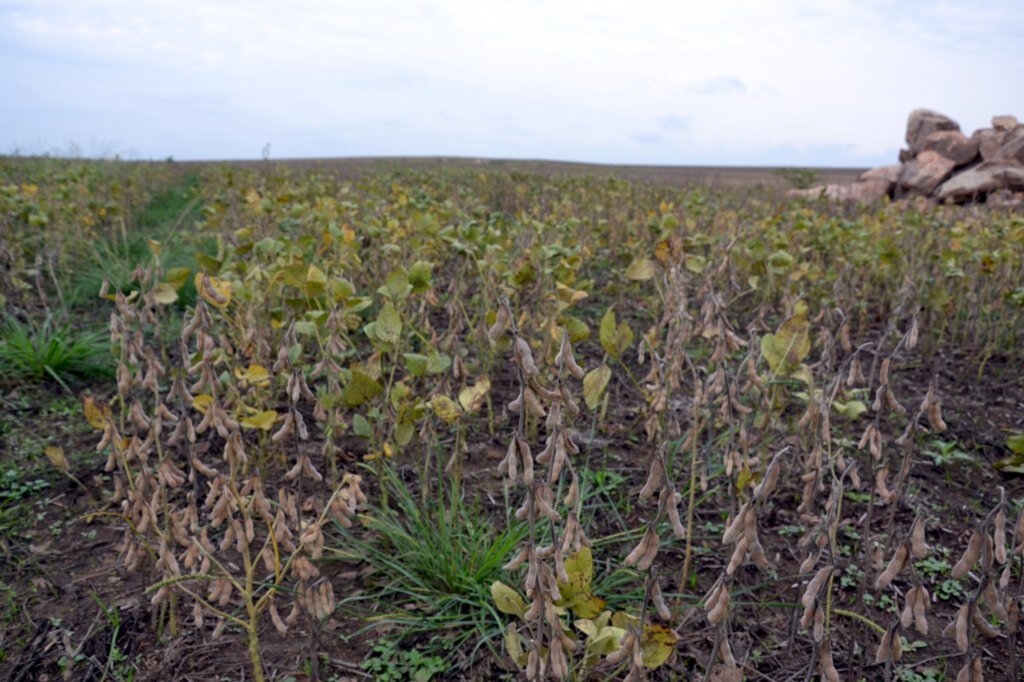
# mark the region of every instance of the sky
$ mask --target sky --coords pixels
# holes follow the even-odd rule
[[[550,159],[610,163],[688,165],[793,165],[859,167],[895,163],[909,111],[924,106],[952,116],[968,134],[998,114],[1024,115],[1024,0],[947,1],[939,0],[510,0],[315,0],[222,2],[215,0],[0,0],[0,153],[43,153],[151,159],[228,159],[357,156],[447,156]]]

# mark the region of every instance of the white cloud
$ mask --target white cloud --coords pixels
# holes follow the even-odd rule
[[[7,65],[0,73],[0,86],[16,95],[14,105],[0,110],[0,144],[24,146],[40,139],[55,147],[68,140],[113,139],[147,157],[254,157],[268,140],[276,156],[399,154],[447,154],[667,163],[826,163],[852,165],[884,162],[895,156],[907,112],[925,105],[953,115],[968,129],[986,124],[991,114],[1024,112],[1024,62],[1016,57],[1024,38],[1024,5],[1015,0],[985,2],[810,0],[700,2],[677,0],[631,2],[551,0],[408,2],[400,0],[322,0],[290,3],[98,0],[0,3],[0,50]]]

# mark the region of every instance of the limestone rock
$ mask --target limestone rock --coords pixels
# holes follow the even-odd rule
[[[1018,121],[1016,117],[1011,115],[1001,115],[992,117],[992,127],[1001,130],[1012,130],[1018,126]]]
[[[1024,164],[1024,126],[1018,126],[1006,135],[1001,146],[993,155],[993,160],[1013,160]]]
[[[792,198],[801,198],[814,199],[823,198],[837,202],[872,203],[890,195],[894,183],[884,179],[874,178],[875,179],[859,180],[849,185],[837,184],[821,185],[805,189],[795,189],[787,191],[786,196]]]
[[[939,200],[960,203],[982,199],[992,192],[1003,189],[1012,190],[1024,190],[1024,165],[1013,161],[986,161],[964,171],[943,183],[938,189],[936,195]]]
[[[880,179],[885,180],[892,184],[896,183],[899,177],[900,172],[902,168],[902,164],[893,164],[893,165],[877,167],[869,170],[865,172],[860,176],[859,180],[875,180]]]
[[[936,131],[959,131],[961,126],[952,119],[935,111],[925,109],[916,109],[910,113],[908,119],[905,140],[911,153],[915,156],[922,151],[925,138],[930,134]]]
[[[925,137],[922,143],[922,151],[934,151],[953,161],[957,167],[966,165],[976,160],[979,153],[979,140],[967,137],[959,131],[949,130],[936,130]]]
[[[922,151],[914,159],[903,166],[897,181],[897,189],[902,193],[912,193],[926,196],[932,194],[939,185],[948,178],[956,166],[955,162],[934,151]]]
[[[975,131],[970,138],[978,142],[980,157],[984,161],[992,160],[1005,141],[1008,131],[999,129],[988,128],[984,128]]]

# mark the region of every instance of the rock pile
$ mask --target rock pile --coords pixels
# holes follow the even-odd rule
[[[872,202],[887,196],[897,199],[914,196],[924,196],[939,202],[952,203],[981,202],[1024,205],[1024,127],[1013,115],[993,116],[991,127],[977,130],[969,138],[963,134],[958,123],[946,116],[927,109],[917,109],[909,114],[905,140],[908,147],[900,151],[898,164],[871,169],[850,185],[825,185],[788,192],[789,196],[814,198],[821,196],[838,201]]]

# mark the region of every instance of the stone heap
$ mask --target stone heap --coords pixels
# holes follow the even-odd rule
[[[791,190],[787,196],[815,198],[821,196],[838,201],[872,202],[887,196],[897,199],[916,196],[927,197],[937,202],[952,203],[986,202],[990,203],[1024,205],[1024,128],[1013,115],[993,116],[991,127],[977,130],[969,137],[963,134],[958,123],[946,116],[927,109],[916,109],[909,115],[905,140],[908,147],[900,151],[898,164],[871,169],[863,174],[856,182],[846,185],[824,185],[801,190]]]

